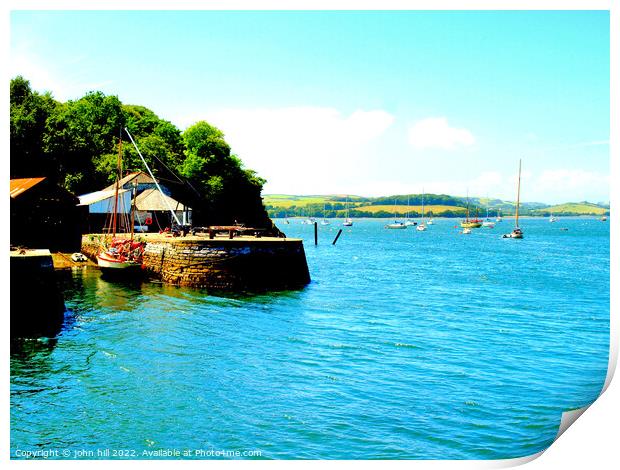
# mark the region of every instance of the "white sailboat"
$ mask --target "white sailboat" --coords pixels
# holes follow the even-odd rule
[[[495,223],[490,220],[489,215],[488,196],[487,197],[487,212],[485,220],[482,225],[483,227],[488,228],[493,228],[495,227]]]
[[[425,195],[424,190],[423,188],[422,201],[422,221],[416,228],[417,231],[424,231],[428,228],[427,227],[424,221],[424,213]]]
[[[417,224],[417,222],[410,220],[409,208],[410,206],[410,196],[408,195],[407,211],[405,225],[408,226],[416,226]]]
[[[345,214],[345,219],[342,225],[345,226],[351,226],[353,225],[353,221],[352,220],[349,216],[349,209],[348,200],[348,196],[347,196],[345,205],[346,209]]]
[[[389,229],[406,229],[407,225],[401,221],[395,220],[394,223],[388,224],[385,225],[384,228]],[[397,215],[396,208],[396,199],[394,202],[394,216],[396,220],[396,213]]]
[[[523,239],[523,232],[519,226],[519,216],[520,194],[521,168],[521,158],[519,164],[519,173],[518,178],[517,197],[516,209],[515,222],[515,227],[510,234],[504,234],[502,238],[506,238]]]
[[[557,222],[558,218],[554,216],[552,212],[551,212],[549,220],[550,224],[551,223]]]

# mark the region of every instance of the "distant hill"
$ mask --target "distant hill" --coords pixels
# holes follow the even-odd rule
[[[531,211],[533,215],[550,216],[551,214],[560,216],[561,215],[565,216],[576,215],[609,215],[609,208],[601,205],[587,202],[581,202],[579,203],[566,203],[547,207]]]
[[[462,217],[466,214],[467,198],[441,194],[411,194],[376,197],[368,197],[349,195],[296,195],[271,194],[263,196],[263,201],[270,217],[344,217],[347,201],[351,217],[392,217],[395,212],[401,216],[409,212],[411,217],[420,217],[424,199],[425,213],[443,217]],[[609,213],[609,208],[602,205],[585,202],[579,203],[569,203],[553,206],[538,202],[521,202],[520,215],[547,216],[552,212],[556,215],[601,215]],[[514,215],[516,202],[492,198],[469,197],[470,214],[474,216],[477,210],[480,216],[486,215],[487,207],[491,216],[496,216],[499,211],[503,215]]]

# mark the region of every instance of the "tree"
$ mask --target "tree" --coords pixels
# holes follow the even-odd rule
[[[44,151],[42,142],[48,117],[58,104],[52,97],[50,93],[40,94],[31,90],[29,81],[20,76],[18,76],[10,81],[10,143],[11,147],[10,170],[11,177],[41,176],[54,176],[57,169],[57,162],[47,157]]]
[[[255,172],[244,168],[240,158],[231,154],[230,147],[225,140],[223,132],[205,121],[200,121],[187,129],[182,135],[185,146],[185,160],[181,166],[181,174],[190,180],[193,184],[204,196],[195,209],[194,220],[216,224],[230,224],[236,221],[250,225],[263,227],[270,222],[262,204],[260,194],[265,180],[257,176]]]
[[[100,92],[92,92],[77,101],[70,101],[56,107],[47,120],[43,146],[44,151],[60,163],[59,175],[63,180],[65,187],[71,191],[80,194],[99,187],[107,182],[107,175],[97,172],[96,162],[104,155],[114,152],[117,139],[124,120],[120,101],[114,96],[107,96]]]

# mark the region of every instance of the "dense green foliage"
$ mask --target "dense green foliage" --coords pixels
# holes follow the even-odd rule
[[[107,96],[101,92],[90,92],[81,98],[63,103],[57,101],[48,93],[41,94],[32,90],[28,81],[19,76],[10,81],[10,106],[11,178],[22,177],[46,176],[76,194],[82,194],[102,189],[113,181],[117,173],[117,157],[119,150],[119,138],[122,138],[123,171],[144,171],[143,164],[122,128],[127,127],[156,177],[172,191],[174,197],[194,208],[194,223],[198,225],[231,224],[236,220],[250,226],[271,226],[260,196],[264,181],[251,170],[245,169],[240,159],[233,155],[220,130],[205,122],[199,122],[182,132],[171,123],[160,118],[150,110],[142,106],[124,104],[115,96]]]

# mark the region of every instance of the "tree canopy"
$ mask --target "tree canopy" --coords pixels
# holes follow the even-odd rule
[[[230,224],[236,221],[249,225],[263,227],[272,225],[262,204],[261,193],[264,181],[253,171],[245,168],[238,156],[232,154],[223,132],[207,122],[201,121],[182,132],[172,123],[160,118],[145,106],[124,104],[115,96],[109,96],[99,91],[90,92],[81,98],[63,103],[55,100],[50,93],[39,93],[32,90],[29,81],[19,75],[10,81],[10,109],[11,177],[47,176],[77,195],[98,190],[110,184],[115,178],[119,139],[122,139],[123,166],[125,170],[144,170],[142,162],[122,129],[126,126],[156,177],[169,187],[174,196],[194,208],[194,224]]]

